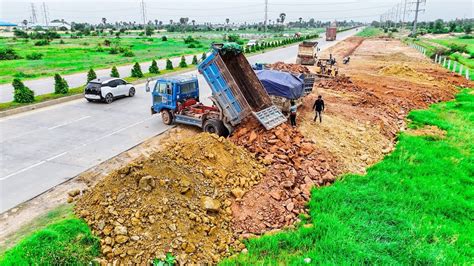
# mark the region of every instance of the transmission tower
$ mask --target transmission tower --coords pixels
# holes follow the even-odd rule
[[[426,0],[415,0],[417,1],[413,3],[416,5],[415,12],[415,16],[413,26],[412,32],[412,36],[416,36],[417,25],[418,17],[419,12],[425,11],[424,9],[420,9],[420,4],[425,4],[426,2]]]
[[[43,2],[42,5],[44,17],[44,22],[46,26],[49,26],[49,21],[47,9],[45,2]]]
[[[37,19],[36,10],[34,3],[31,3],[31,19],[32,23],[37,23]]]
[[[143,20],[143,26],[145,30],[146,20],[146,15],[145,4],[144,0],[141,0],[141,13]]]

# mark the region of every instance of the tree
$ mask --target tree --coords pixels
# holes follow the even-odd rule
[[[299,26],[301,29],[302,25],[302,19],[304,18],[300,17],[299,17],[298,21],[299,19]]]
[[[109,76],[119,78],[120,76],[118,71],[116,67],[117,66],[113,66],[111,70],[111,75]]]
[[[467,23],[464,27],[464,31],[466,34],[470,34],[472,31],[472,25],[469,23]]]
[[[166,64],[166,69],[169,70],[173,70],[173,65],[170,59],[167,59]]]
[[[14,89],[14,102],[21,103],[30,103],[34,102],[34,92],[27,87],[22,83],[20,79],[15,78],[12,83],[12,85]]]
[[[197,65],[198,64],[198,60],[196,55],[194,55],[192,60],[192,64],[195,65]]]
[[[97,77],[97,76],[94,70],[91,68],[88,73],[87,76],[87,83],[88,83],[92,80],[96,79]]]
[[[435,28],[435,33],[442,33],[444,30],[444,23],[442,19],[438,19],[435,21],[434,30]]]
[[[64,94],[68,93],[69,86],[68,85],[67,81],[63,78],[58,74],[58,73],[54,75],[55,85],[55,89],[54,93],[57,94]]]
[[[280,13],[279,18],[279,22],[282,24],[284,24],[284,22],[286,18],[286,14],[284,13]]]
[[[133,67],[131,71],[131,75],[132,77],[141,78],[144,76],[141,69],[140,65],[136,62]]]
[[[193,32],[195,28],[195,23],[196,21],[194,19],[191,21],[193,26]]]
[[[179,64],[179,67],[184,68],[188,67],[187,66],[186,60],[184,56],[183,57],[182,55],[181,60]]]
[[[152,35],[154,31],[152,27],[151,26],[147,26],[145,29],[145,34],[146,36],[150,36]]]
[[[226,29],[228,32],[228,25],[230,21],[230,19],[228,18],[225,19],[226,25]]]
[[[207,58],[207,54],[204,52],[201,57],[202,62],[203,61]]]
[[[104,25],[105,27],[107,20],[104,16],[104,18],[102,18],[102,22]]]
[[[159,73],[159,69],[156,61],[154,60],[152,60],[151,66],[149,68],[149,73],[159,74],[157,73]]]

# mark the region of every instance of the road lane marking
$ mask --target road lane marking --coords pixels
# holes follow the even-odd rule
[[[64,126],[80,121],[91,117],[92,116],[86,116],[82,117],[78,119],[66,122],[66,123],[61,124],[48,128],[48,130],[50,130],[58,128]]]
[[[112,132],[105,135],[101,137],[97,138],[90,142],[81,144],[81,145],[74,148],[68,151],[62,153],[41,161],[37,163],[17,171],[8,175],[4,177],[1,177],[0,180],[1,181],[5,180],[11,177],[31,169],[38,166],[55,159],[65,155],[66,154],[70,152],[98,141],[130,128],[145,122],[149,120],[154,119],[154,117],[150,117],[148,118],[132,124],[128,126],[124,127]],[[85,116],[84,118],[81,119],[85,119]],[[77,121],[79,120],[74,120]]]

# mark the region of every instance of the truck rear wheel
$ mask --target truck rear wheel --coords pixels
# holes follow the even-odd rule
[[[228,132],[227,128],[225,127],[223,122],[221,120],[213,119],[209,119],[204,123],[203,130],[205,132],[218,135],[218,136],[222,136],[227,137],[229,133]]]
[[[167,125],[171,125],[173,120],[173,118],[172,113],[168,110],[162,110],[161,113],[163,123]]]

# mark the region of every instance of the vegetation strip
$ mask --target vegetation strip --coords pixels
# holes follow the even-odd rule
[[[401,134],[395,151],[378,164],[368,169],[367,175],[346,175],[330,187],[319,189],[313,189],[310,204],[310,218],[304,219],[299,229],[250,240],[247,244],[248,252],[222,262],[223,265],[245,265],[278,264],[299,265],[304,263],[335,264],[471,264],[474,257],[472,246],[474,237],[471,233],[474,229],[471,219],[474,213],[474,206],[470,198],[473,180],[474,160],[471,153],[474,148],[474,96],[471,89],[459,93],[454,101],[432,105],[429,110],[418,110],[410,113],[411,128],[420,128],[426,125],[433,125],[447,132],[445,138],[429,136],[417,136],[406,133]]]

